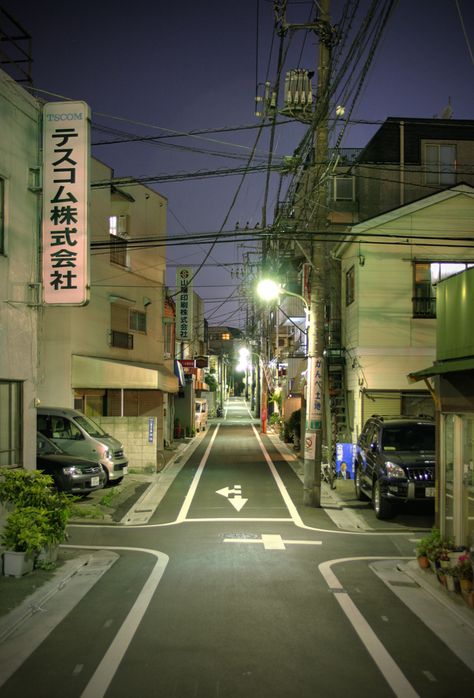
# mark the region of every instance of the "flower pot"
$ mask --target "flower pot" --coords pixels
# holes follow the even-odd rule
[[[40,566],[43,564],[52,564],[56,562],[58,557],[59,545],[47,545],[39,552],[37,556],[35,561],[35,565]]]
[[[451,551],[449,552],[448,553],[449,561],[452,566],[456,565],[458,562],[459,557],[462,553],[458,551]]]
[[[430,567],[430,563],[428,557],[426,556],[419,556],[417,559],[419,565],[421,569],[427,569]]]
[[[456,592],[456,586],[454,577],[451,575],[447,575],[446,578],[446,586],[448,591]]]
[[[6,551],[3,554],[3,572],[4,576],[9,576],[20,577],[31,572],[33,570],[34,562],[34,557],[24,552]]]

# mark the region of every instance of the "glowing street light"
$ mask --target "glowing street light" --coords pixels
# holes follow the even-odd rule
[[[272,279],[261,279],[257,285],[256,290],[258,295],[262,300],[269,301],[276,300],[281,295],[287,295],[295,297],[301,300],[304,304],[306,313],[309,313],[309,306],[307,300],[301,295],[288,290],[284,288],[278,283]]]

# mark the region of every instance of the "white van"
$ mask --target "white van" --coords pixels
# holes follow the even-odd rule
[[[100,462],[104,470],[107,482],[121,480],[128,470],[128,462],[124,454],[123,445],[113,437],[108,434],[96,423],[81,412],[70,408],[54,407],[37,407],[37,428],[39,432],[47,437],[68,454],[85,457]]]
[[[207,428],[208,410],[207,400],[202,398],[195,398],[195,429],[196,433]]]

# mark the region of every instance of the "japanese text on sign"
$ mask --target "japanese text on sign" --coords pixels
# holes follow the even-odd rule
[[[176,283],[178,294],[177,299],[176,338],[180,340],[192,339],[193,318],[192,309],[192,268],[184,267],[177,268]]]
[[[89,133],[89,107],[83,102],[47,103],[44,108],[43,147],[43,210],[42,243],[43,296],[45,304],[85,305],[88,301],[89,247],[88,238],[89,179],[90,140]]]

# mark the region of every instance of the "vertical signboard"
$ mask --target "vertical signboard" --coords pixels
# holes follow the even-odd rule
[[[192,339],[193,322],[192,287],[192,279],[193,273],[192,268],[186,267],[178,267],[176,275],[177,298],[176,313],[176,339],[180,341]]]
[[[88,106],[83,102],[46,103],[43,113],[43,207],[42,234],[42,271],[44,304],[82,306],[88,302],[89,280],[89,259],[88,220],[89,204],[90,116]]]

